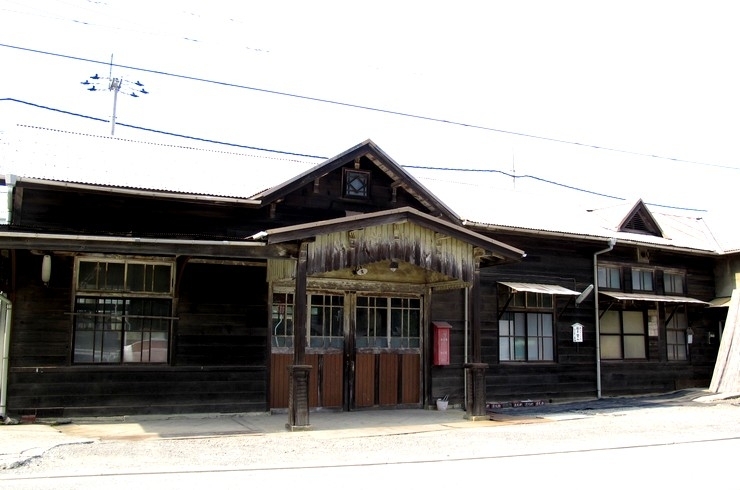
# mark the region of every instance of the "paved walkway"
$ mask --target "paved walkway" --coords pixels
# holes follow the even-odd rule
[[[199,414],[176,416],[129,416],[114,418],[83,418],[67,420],[39,420],[34,423],[11,425],[0,425],[0,470],[14,467],[39,456],[50,449],[61,445],[88,443],[104,440],[140,440],[160,438],[192,438],[279,434],[289,437],[296,433],[287,430],[288,414]],[[494,409],[485,420],[468,420],[464,411],[458,408],[451,408],[446,411],[414,409],[347,412],[316,411],[309,414],[310,429],[300,433],[317,438],[361,437],[434,431],[495,425],[551,422],[583,411],[643,408],[651,405],[711,402],[719,398],[735,397],[731,395],[713,395],[705,390],[685,390],[669,394],[641,397],[623,397],[547,404],[531,407]]]

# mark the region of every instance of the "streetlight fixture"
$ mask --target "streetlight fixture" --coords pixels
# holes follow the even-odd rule
[[[128,81],[121,78],[114,78],[110,76],[106,78],[99,76],[97,73],[80,83],[86,87],[88,91],[94,92],[107,90],[113,92],[113,110],[111,124],[111,135],[115,135],[116,113],[118,93],[122,91],[126,94],[137,98],[141,95],[145,95],[149,93],[145,88],[143,83],[138,80],[134,82]]]

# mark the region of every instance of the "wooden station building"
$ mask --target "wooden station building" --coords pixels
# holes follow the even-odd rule
[[[587,231],[525,226],[473,214],[462,216],[369,140],[319,164],[254,158],[26,127],[55,149],[52,158],[19,148],[4,164],[25,163],[24,173],[6,173],[7,217],[0,229],[0,281],[4,354],[2,413],[44,417],[168,413],[285,411],[290,427],[308,426],[310,411],[432,406],[443,395],[473,418],[484,414],[487,401],[533,398],[557,398],[668,391],[689,386],[708,386],[717,352],[723,309],[708,308],[715,295],[714,268],[720,253],[701,223],[662,217],[639,200]],[[194,157],[202,163],[204,178],[222,179],[226,192],[209,192],[172,183],[178,163]],[[206,175],[213,160],[251,167],[248,176]],[[127,155],[130,166],[108,165],[78,174],[83,163],[105,155]],[[478,211],[505,217],[507,208],[478,206]],[[155,160],[171,171],[154,176]]]

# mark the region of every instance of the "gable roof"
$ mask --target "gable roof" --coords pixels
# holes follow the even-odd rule
[[[564,192],[553,194],[552,189],[536,188],[511,190],[511,180],[488,181],[487,174],[477,174],[472,181],[465,182],[452,172],[446,172],[443,179],[438,178],[440,174],[417,168],[406,170],[369,139],[317,165],[316,159],[259,150],[224,151],[224,146],[200,141],[184,147],[182,138],[162,137],[157,142],[101,136],[29,126],[18,125],[14,131],[4,134],[0,143],[0,175],[15,174],[22,180],[61,185],[93,186],[98,190],[140,193],[192,199],[210,199],[227,202],[235,200],[251,206],[265,206],[295,189],[340,167],[358,156],[366,156],[382,171],[426,207],[431,214],[480,231],[502,230],[526,233],[563,235],[597,241],[614,238],[621,242],[702,253],[722,253],[722,248],[705,220],[706,214],[654,207],[639,200],[626,203],[609,198]],[[637,233],[629,219],[638,215],[655,234]],[[737,249],[736,243],[725,243],[725,249]]]
[[[426,207],[432,216],[442,216],[455,222],[461,222],[460,217],[450,208],[389,156],[372,141],[369,139],[363,142],[288,180],[251,197],[251,199],[260,201],[263,205],[271,203],[280,199],[309,183],[321,178],[343,166],[357,158],[364,156],[371,160],[378,168],[392,179],[393,185],[402,188]]]

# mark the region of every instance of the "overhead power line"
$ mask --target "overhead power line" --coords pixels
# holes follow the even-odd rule
[[[526,138],[619,153],[691,164],[734,170],[740,170],[740,167],[710,163],[620,149],[532,134],[514,131],[434,117],[351,103],[309,96],[216,80],[179,74],[127,65],[114,64],[111,66],[154,74],[223,86],[248,90],[345,107],[410,118],[505,134]],[[52,56],[97,64],[111,65],[110,61],[102,61],[12,45],[0,43],[0,47],[3,47]]]
[[[569,185],[530,175],[519,175],[495,169],[475,169],[405,165],[400,166],[404,168],[444,171],[494,173],[517,179],[529,179],[564,188],[593,195],[624,201],[624,198],[601,193]],[[292,156],[325,160],[330,157],[291,152],[220,141],[181,134],[123,123],[117,125],[148,132],[214,144]],[[80,114],[11,98],[0,98],[0,102],[14,102],[67,115],[103,122],[109,122],[104,119]],[[699,209],[670,206],[654,203],[645,203],[654,206],[691,211],[707,211]]]
[[[134,125],[117,122],[116,125],[149,132],[171,136],[208,143],[228,146],[238,148],[262,151],[293,156],[321,159],[323,160],[328,157],[323,156],[304,154],[264,148],[203,138],[175,133]],[[111,122],[108,120],[54,108],[12,98],[0,98],[0,102],[8,101],[9,102],[14,102],[30,106],[63,114],[92,120],[102,122]]]

